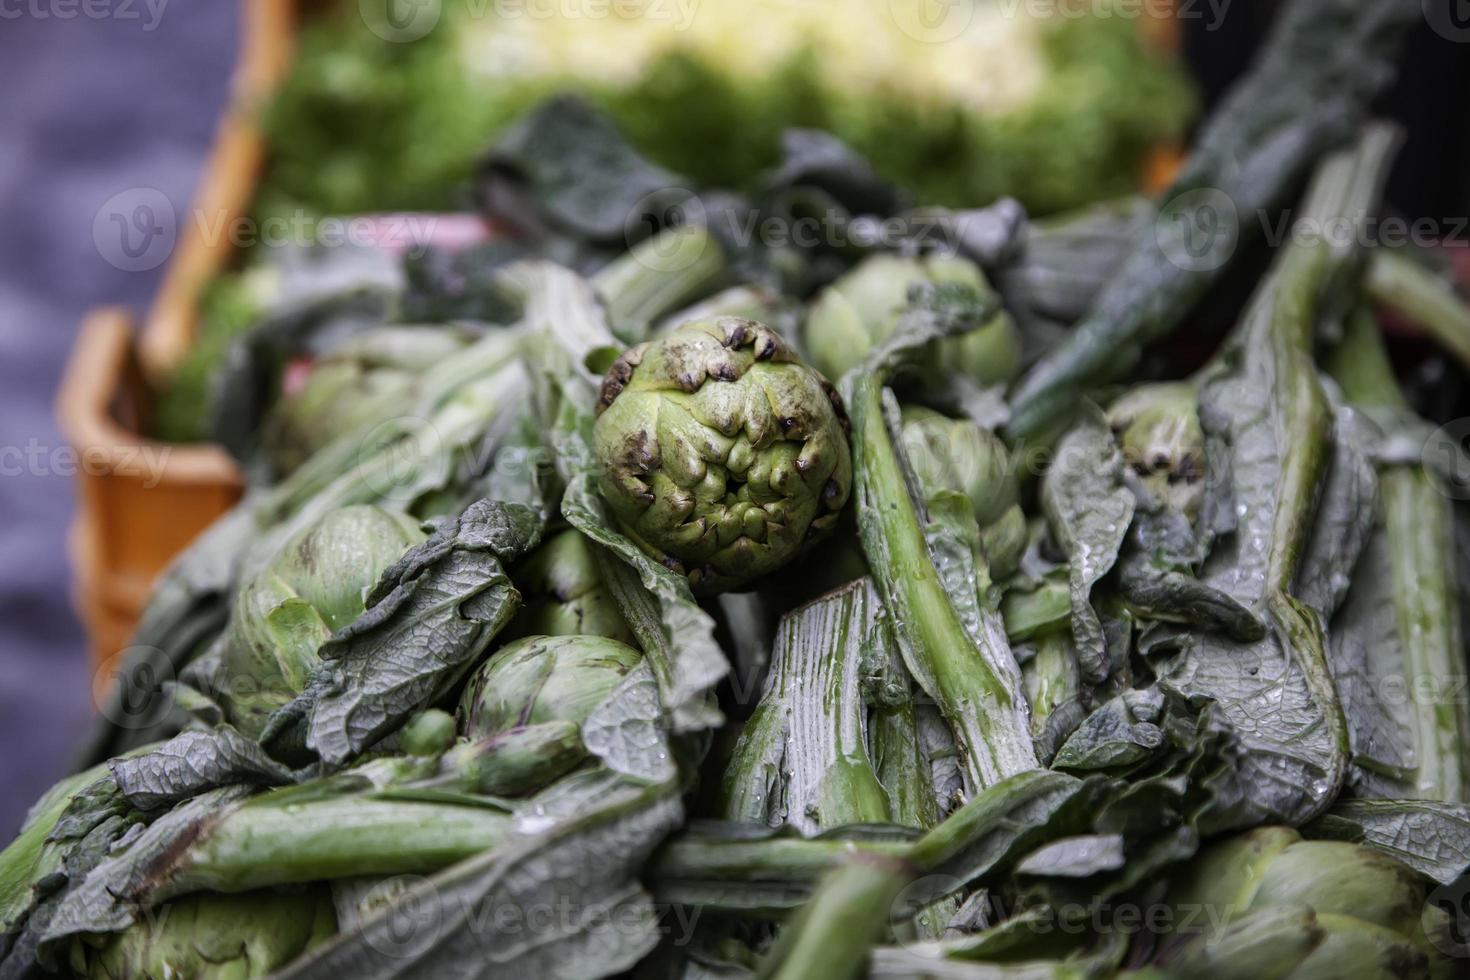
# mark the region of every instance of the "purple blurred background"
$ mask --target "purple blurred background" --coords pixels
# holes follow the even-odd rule
[[[0,842],[9,842],[31,802],[62,773],[90,715],[90,673],[83,634],[72,609],[65,537],[72,513],[73,478],[53,471],[61,441],[53,417],[53,397],[80,318],[94,304],[121,302],[141,311],[147,307],[162,271],[124,272],[105,261],[93,241],[93,218],[111,196],[136,187],[157,188],[181,214],[189,202],[226,96],[238,39],[238,3],[120,0],[88,4],[27,0],[0,6],[0,423]]]

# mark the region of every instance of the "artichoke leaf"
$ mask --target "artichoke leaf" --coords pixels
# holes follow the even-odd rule
[[[1072,611],[1071,623],[1077,657],[1084,679],[1097,684],[1108,676],[1108,654],[1102,623],[1092,604],[1091,593],[1096,583],[1114,567],[1134,516],[1135,498],[1123,480],[1123,458],[1103,417],[1095,410],[1088,410],[1062,438],[1042,485],[1042,504],[1055,537],[1069,560]]]
[[[1310,837],[1361,843],[1386,853],[1442,885],[1450,885],[1470,871],[1470,804],[1419,800],[1341,799],[1326,813],[1305,827],[1304,832]]]
[[[290,769],[266,754],[259,744],[247,738],[230,725],[224,724],[208,731],[194,730],[184,732],[149,752],[113,762],[110,767],[118,786],[130,805],[145,811],[162,809],[210,790],[235,785],[277,786],[290,783],[294,775]]]

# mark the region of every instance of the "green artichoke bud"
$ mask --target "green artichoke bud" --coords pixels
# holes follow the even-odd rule
[[[330,635],[356,620],[365,610],[365,597],[388,567],[425,536],[410,519],[367,504],[333,510],[292,539],[272,562],[242,588],[233,609],[221,656],[221,676],[216,681],[227,719],[248,736],[258,737],[268,716],[301,692],[319,661],[317,650]]]
[[[835,390],[766,326],[750,320],[726,317],[689,323],[668,336],[630,349],[615,362],[603,384],[594,434],[601,492],[622,528],[647,554],[688,578],[694,590],[706,594],[729,590],[782,567],[811,543],[835,527],[851,490],[852,474],[845,415]]]
[[[588,752],[580,737],[581,726],[592,712],[642,660],[640,652],[614,639],[589,635],[529,636],[505,645],[473,675],[464,692],[458,710],[461,735],[470,740],[451,751],[448,764],[483,793],[515,796],[538,789],[587,760]]]
[[[1136,473],[1155,498],[1193,521],[1198,515],[1203,498],[1206,472],[1204,438],[1198,414],[1197,391],[1191,384],[1180,382],[1141,385],[1116,400],[1109,409],[1108,418],[1127,465]]]
[[[506,639],[529,635],[595,635],[630,643],[635,641],[616,603],[603,585],[590,542],[576,529],[567,529],[553,536],[519,564],[512,577],[523,600],[522,608],[507,630]]]
[[[1430,955],[1401,933],[1352,916],[1318,912],[1317,919],[1324,932],[1322,942],[1289,974],[1290,980],[1397,980],[1410,977],[1430,978]]]
[[[992,524],[1019,501],[1019,488],[1005,445],[996,435],[968,420],[952,419],[926,408],[909,406],[904,408],[902,438],[911,467],[927,497],[942,491],[960,492],[969,498],[977,522],[982,528]]]
[[[556,721],[580,724],[642,660],[642,655],[630,646],[605,637],[570,635],[525,637],[504,646],[474,674],[464,693],[459,708],[461,734],[472,739],[497,735],[519,727]]]
[[[455,719],[443,710],[429,709],[413,717],[402,729],[400,740],[405,752],[412,756],[431,757],[441,754],[453,745],[457,729]]]
[[[1302,840],[1289,845],[1268,862],[1260,876],[1250,906],[1255,908],[1305,904],[1319,913],[1347,915],[1409,936],[1418,928],[1427,890],[1417,873],[1384,853],[1347,842]]]
[[[872,349],[889,339],[894,332],[912,285],[927,283],[959,283],[986,294],[992,291],[979,266],[965,259],[937,256],[917,259],[881,253],[865,260],[828,288],[814,301],[803,332],[804,345],[814,365],[830,378],[838,378],[863,362]],[[1010,316],[1000,312],[984,327],[943,343],[941,357],[946,366],[955,368],[984,386],[1010,382],[1019,373],[1021,356],[1020,336]]]
[[[1315,915],[1321,937],[1301,958],[1280,961],[1285,969],[1272,974],[1292,978],[1436,976],[1445,972],[1446,962],[1424,933],[1427,884],[1416,872],[1380,851],[1348,842],[1303,840],[1296,830],[1266,826],[1206,848],[1170,887],[1170,899],[1176,906],[1209,909],[1212,919],[1231,922],[1231,934],[1248,933],[1251,922],[1272,911],[1309,910]]]
[[[260,891],[229,895],[201,893],[170,901],[166,906],[118,934],[75,940],[68,949],[72,974],[90,980],[239,980],[270,975],[336,932],[336,917],[328,889],[315,887],[303,891],[286,893]]]
[[[1018,571],[1029,542],[1029,531],[1023,509],[1017,504],[1009,508],[994,522],[982,530],[981,545],[993,580],[998,581],[1010,578]]]
[[[381,418],[393,406],[411,401],[411,392],[419,376],[431,366],[464,348],[470,339],[465,330],[449,327],[386,326],[359,333],[336,348],[314,365],[304,387],[283,397],[274,407],[262,430],[262,445],[278,476],[288,474],[323,446],[342,435]]]
[[[1204,849],[1189,863],[1179,870],[1170,886],[1170,898],[1177,905],[1220,908],[1230,914],[1249,907],[1260,879],[1272,860],[1289,847],[1302,841],[1301,834],[1289,827],[1267,826],[1222,840]]]
[[[1217,980],[1280,980],[1297,975],[1293,971],[1323,943],[1324,929],[1310,909],[1293,907],[1265,910],[1241,917],[1225,926],[1217,935],[1208,927],[1168,957],[1165,975],[1172,980],[1194,980],[1199,977]]]

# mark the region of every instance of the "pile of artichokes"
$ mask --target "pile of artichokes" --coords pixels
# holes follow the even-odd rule
[[[0,978],[757,977],[1448,978],[1466,963],[1464,894],[1470,857],[1470,710],[1462,694],[1466,668],[1455,470],[1423,451],[1433,399],[1399,384],[1374,309],[1410,289],[1444,338],[1470,319],[1446,282],[1414,261],[1306,235],[1286,240],[1203,358],[1161,342],[1225,269],[1174,266],[1143,201],[1037,225],[1009,207],[942,216],[952,235],[913,234],[889,249],[742,250],[699,221],[659,230],[615,253],[583,243],[576,270],[543,256],[468,256],[437,298],[484,314],[450,325],[403,323],[406,296],[378,306],[380,324],[338,295],[288,321],[352,338],[276,390],[241,451],[253,479],[244,500],[178,559],[162,581],[106,696],[81,769],[42,798],[0,860]],[[1297,216],[1324,225],[1373,212],[1394,139],[1372,125],[1294,163],[1309,180]],[[1208,171],[1227,136],[1207,128],[1194,167]],[[1292,17],[1317,14],[1336,0],[1299,0]],[[1282,60],[1305,36],[1288,30],[1274,42]]]

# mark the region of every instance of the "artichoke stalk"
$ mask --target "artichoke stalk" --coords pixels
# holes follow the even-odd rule
[[[715,320],[690,322],[666,337],[630,349],[615,361],[603,384],[594,431],[600,491],[624,532],[652,557],[688,579],[695,591],[706,595],[730,590],[781,567],[835,526],[851,491],[852,472],[845,415],[833,386],[800,359],[773,330],[755,321],[723,316]]]
[[[864,975],[869,946],[886,932],[902,890],[918,872],[905,861],[873,855],[857,854],[825,876],[802,911],[783,928],[757,975],[758,980],[850,980]]]
[[[870,579],[863,578],[786,614],[780,621],[765,692],[758,707],[744,728],[724,775],[723,810],[726,819],[777,826],[788,823],[805,835],[852,823],[883,823],[890,819],[890,805],[870,758],[862,673],[866,648],[883,629],[881,603]]]
[[[1454,555],[1454,503],[1439,491],[1423,466],[1380,463],[1380,514],[1388,552],[1394,619],[1401,648],[1400,659],[1406,690],[1412,693],[1408,715],[1417,766],[1410,794],[1419,798],[1452,802],[1470,802],[1470,706],[1464,698],[1429,696],[1464,673],[1460,601]],[[1346,396],[1357,408],[1383,409],[1409,415],[1411,410],[1395,379],[1374,317],[1362,308],[1350,316],[1342,344],[1335,350],[1331,367]],[[1389,661],[1391,651],[1377,650],[1374,655]]]
[[[871,351],[893,336],[913,285],[951,283],[970,287],[982,295],[993,292],[979,266],[965,259],[942,256],[910,258],[880,253],[867,259],[825,290],[812,305],[803,333],[804,348],[815,366],[830,378],[839,378],[862,363]],[[940,343],[942,366],[954,368],[985,386],[1008,382],[1019,372],[1021,353],[1019,333],[1008,313],[999,310],[981,328]]]
[[[333,510],[292,539],[277,557],[241,590],[223,640],[219,676],[206,679],[218,691],[227,719],[248,736],[258,737],[270,715],[301,692],[319,661],[317,652],[322,642],[364,613],[366,593],[376,585],[384,571],[425,536],[411,519],[367,504]]]
[[[1009,777],[1038,768],[1019,669],[1007,643],[998,611],[977,605],[970,624],[958,609],[931,554],[923,516],[915,506],[885,410],[881,380],[870,373],[855,375],[849,392],[854,416],[860,536],[871,568],[893,622],[905,664],[924,691],[932,697],[954,733],[967,795],[972,795]]]

